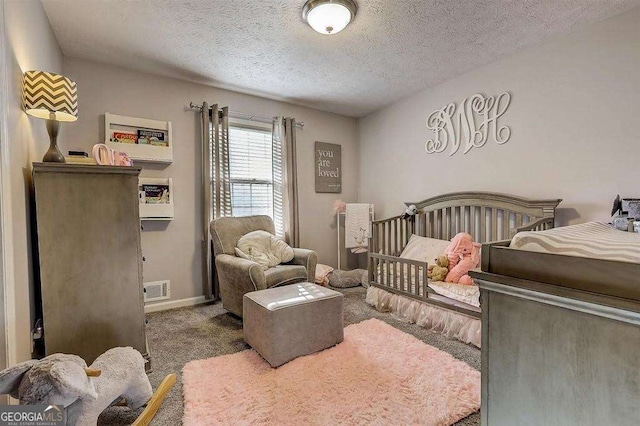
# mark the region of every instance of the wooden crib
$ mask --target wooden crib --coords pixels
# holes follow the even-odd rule
[[[466,232],[472,235],[475,241],[482,243],[511,239],[516,232],[531,230],[546,230],[554,227],[555,210],[561,199],[539,200],[532,200],[516,196],[487,192],[460,192],[441,195],[418,202],[406,202],[406,206],[415,205],[419,211],[415,216],[404,219],[400,216],[373,221],[370,240],[368,269],[370,285],[392,293],[480,319],[480,311],[438,296],[428,285],[427,273],[428,263],[399,257],[412,234],[444,240],[449,240],[459,232]]]

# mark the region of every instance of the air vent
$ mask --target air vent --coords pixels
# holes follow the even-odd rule
[[[160,281],[144,283],[144,302],[149,302],[168,299],[170,298],[170,280]]]

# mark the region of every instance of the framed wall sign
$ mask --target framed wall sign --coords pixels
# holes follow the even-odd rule
[[[342,193],[342,178],[341,155],[341,145],[321,142],[316,141],[315,146],[315,193]]]

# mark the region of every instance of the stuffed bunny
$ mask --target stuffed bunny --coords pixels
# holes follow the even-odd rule
[[[478,266],[480,261],[479,250],[480,252],[480,244],[474,243],[472,235],[465,233],[458,233],[451,241],[448,247],[446,248],[445,253],[449,261],[449,272],[444,280],[447,282],[468,285],[472,285],[473,281],[468,274],[468,271]]]
[[[0,372],[0,394],[9,394],[13,397],[19,399],[21,404],[64,405],[67,413],[67,425],[96,425],[100,413],[115,402],[124,398],[129,408],[136,409],[147,403],[153,394],[152,388],[144,369],[145,362],[141,354],[131,347],[119,347],[111,349],[99,356],[89,369],[83,359],[75,355],[55,354],[46,357],[41,360],[29,360]]]

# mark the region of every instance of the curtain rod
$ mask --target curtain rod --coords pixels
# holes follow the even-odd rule
[[[267,123],[273,123],[273,118],[262,117],[251,114],[233,111],[229,111],[229,116],[235,118],[246,119],[252,121]],[[191,102],[189,104],[189,109],[201,111],[202,109],[202,105],[198,105]],[[296,122],[295,126],[300,128],[304,128],[304,122]]]

